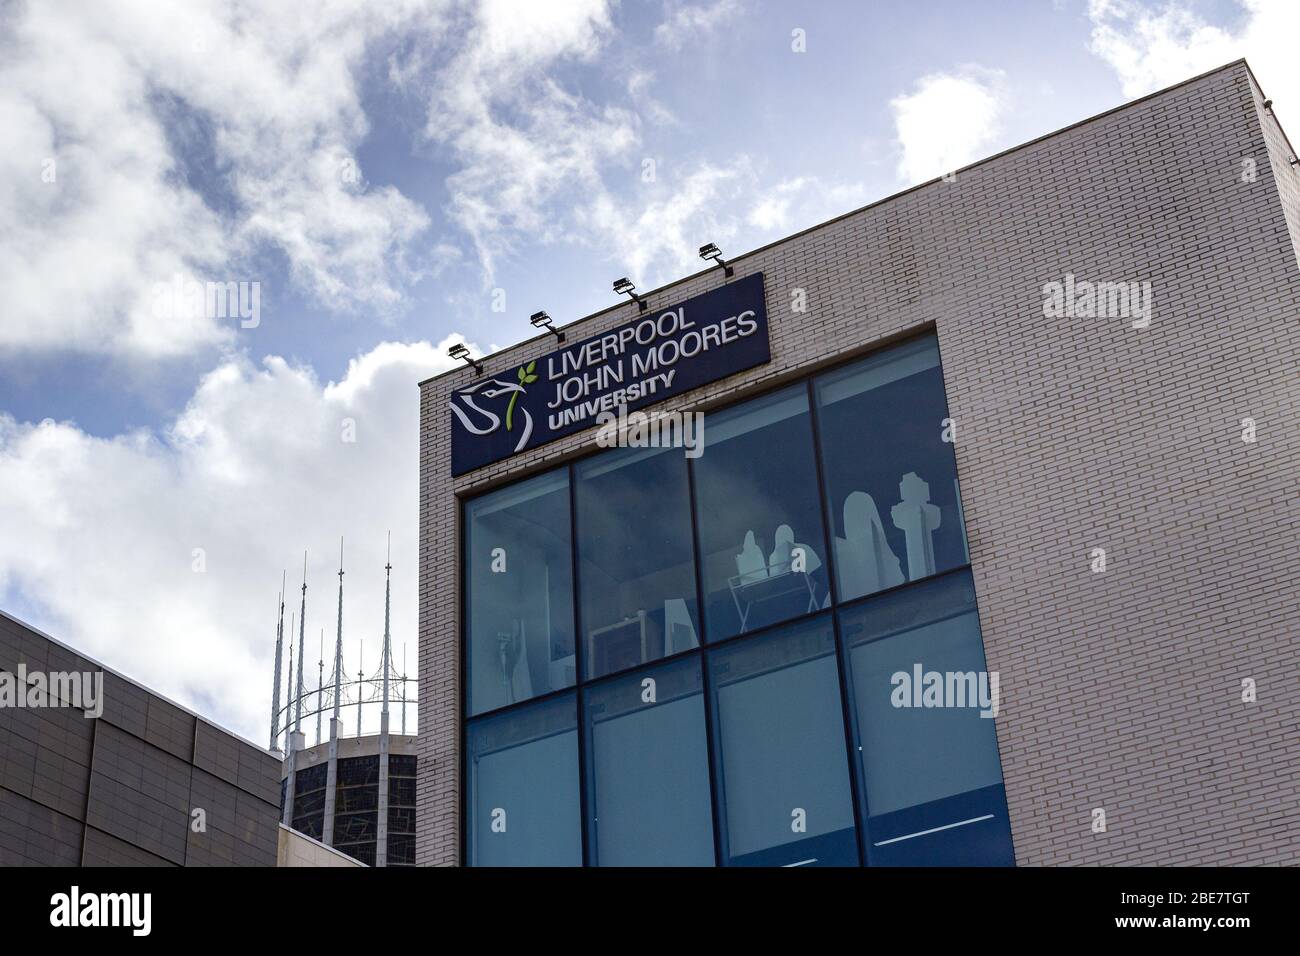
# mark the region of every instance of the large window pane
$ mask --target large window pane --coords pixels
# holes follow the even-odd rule
[[[937,343],[931,336],[876,354],[863,361],[818,377],[815,382],[824,473],[834,537],[834,555],[840,600],[847,600],[965,564],[967,557],[952,443],[943,441],[943,421],[948,414]]]
[[[585,671],[592,678],[698,646],[696,586],[686,462],[681,449],[626,449],[602,454],[575,465],[579,567]]]
[[[581,866],[580,808],[578,772],[576,699],[572,694],[471,722],[467,729],[467,780],[469,791],[470,865],[482,866]]]
[[[841,631],[849,664],[852,709],[870,839],[868,852],[871,863],[893,865],[920,864],[1010,865],[1013,861],[994,719],[995,688],[986,670],[973,585],[968,571],[933,579],[841,612]]]
[[[592,861],[600,866],[712,866],[714,855],[705,721],[699,658],[693,654],[688,659],[667,663],[589,687],[584,696],[588,754],[590,836]]]
[[[469,686],[466,705],[472,715],[573,685],[575,672],[570,514],[567,470],[561,469],[472,500],[465,505],[468,657]]]
[[[858,865],[857,851],[834,638],[829,618],[818,618],[759,637],[732,642],[710,652],[709,674],[716,707],[717,777],[725,819],[724,840],[727,862],[734,865]]]
[[[806,387],[800,385],[705,416],[703,455],[694,462],[707,636],[713,641],[806,614],[829,604],[824,534],[817,488]]]

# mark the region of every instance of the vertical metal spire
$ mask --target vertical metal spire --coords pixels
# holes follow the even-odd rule
[[[299,622],[299,637],[298,672],[296,688],[295,715],[294,732],[301,732],[302,701],[304,686],[303,676],[305,661],[305,599],[307,591],[306,577],[307,555],[305,550],[304,555],[304,564],[301,605],[301,610]]]
[[[320,656],[318,660],[318,684],[316,696],[316,734],[317,744],[322,742],[322,717],[324,696],[323,673],[323,629],[322,627],[320,642]]]
[[[279,733],[279,714],[280,688],[282,669],[283,643],[283,612],[285,607],[284,598],[284,575],[282,572],[282,587],[278,597],[278,618],[277,623],[271,720],[270,739],[270,749],[275,750],[277,746]]]
[[[407,701],[406,692],[406,680],[407,676],[406,667],[406,641],[403,644],[403,665],[401,673],[402,682],[400,686],[401,700],[401,734],[406,736],[406,705]]]
[[[290,732],[290,728],[288,716],[288,712],[292,705],[292,690],[294,686],[294,657],[292,640],[290,639],[289,646],[289,657],[288,686],[286,690],[286,754],[288,751],[288,745],[287,736]],[[294,612],[291,611],[290,637],[291,639],[294,626]]]
[[[296,789],[296,773],[297,753],[302,745],[302,735],[296,727],[289,730],[286,704],[286,730],[285,761],[287,773],[282,810],[282,824],[292,827],[294,816],[294,804]],[[297,703],[299,721],[301,714],[301,695],[303,667],[305,663],[301,649],[301,637],[297,679],[298,695]],[[290,659],[290,685],[293,686],[293,647],[290,639],[289,653]],[[290,637],[293,630],[293,617],[291,612]]]
[[[338,744],[341,733],[340,712],[342,697],[342,619],[343,597],[343,537],[340,541],[338,612],[333,678],[333,711],[330,726],[322,841],[328,845],[333,846],[336,803],[338,762]]]
[[[389,705],[391,649],[390,618],[391,572],[391,530],[388,535],[388,548],[385,569],[386,574],[385,595],[385,614],[383,644],[381,654],[382,688],[382,708],[380,718],[379,765],[376,866],[386,868],[388,857],[388,824],[390,789],[389,772],[390,768]]]
[[[391,660],[390,614],[391,572],[391,530],[388,535],[388,555],[386,561],[385,621],[382,654],[382,714],[387,715],[389,711],[389,675]]]
[[[334,690],[333,717],[336,721],[340,718],[341,696],[342,656],[342,614],[343,592],[343,537],[340,541],[340,562],[338,574],[339,580],[337,632],[334,667]]]
[[[361,737],[362,727],[362,717],[364,693],[363,681],[364,677],[363,668],[364,644],[363,639],[359,639],[359,666],[357,682],[357,737]]]

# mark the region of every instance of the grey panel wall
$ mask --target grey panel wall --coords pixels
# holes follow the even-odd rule
[[[250,746],[204,721],[199,720],[195,740],[194,765],[231,784],[278,807],[280,796],[280,762],[264,751]]]
[[[75,817],[67,816],[9,790],[0,788],[0,866],[77,866],[80,862],[83,825]]]
[[[97,728],[91,782],[92,798],[87,810],[87,824],[179,865],[184,863],[190,810],[190,765],[105,722]]]
[[[223,731],[116,674],[103,672],[104,715],[92,720],[70,706],[34,709],[0,707],[0,865],[114,865],[275,866],[277,858],[280,762],[269,753]],[[101,672],[100,666],[0,613],[0,670],[16,673],[20,661],[31,671]],[[206,812],[206,833],[191,829],[191,812],[197,808]]]
[[[203,807],[207,813],[207,830],[203,833],[187,832],[186,863],[192,866],[275,866],[278,835],[278,813],[269,816],[265,811],[266,801],[195,767],[192,774],[190,799],[194,806]]]
[[[1295,622],[1300,615],[1300,511],[1294,504],[1300,461],[1300,264],[1300,173],[1244,62],[1238,62],[896,196],[735,260],[738,274],[765,272],[773,361],[656,406],[704,411],[926,329],[938,330],[950,411],[959,424],[956,452],[988,666],[1002,675],[1003,710],[996,723],[1017,855],[1020,864],[1300,862],[1300,658],[1295,651]],[[421,387],[419,863],[458,862],[461,715],[457,495],[472,494],[595,449],[592,429],[452,480],[448,394],[476,379],[466,368],[425,382]],[[1156,306],[1150,328],[1134,329],[1123,319],[1047,319],[1041,289],[1068,272],[1093,281],[1151,281]],[[725,281],[716,268],[648,294],[653,308],[708,291]],[[634,305],[620,305],[566,327],[571,341],[608,330],[635,316]],[[552,347],[539,338],[486,359],[489,375]],[[1099,546],[1109,553],[1107,572],[1092,574],[1089,554]],[[1258,442],[1241,441],[1242,418],[1258,422]],[[1240,700],[1246,677],[1260,688],[1255,705]],[[1092,832],[1094,809],[1107,812],[1107,832]],[[807,312],[792,311],[796,291],[806,296]]]
[[[82,865],[98,867],[115,867],[119,866],[140,867],[165,867],[178,865],[129,842],[118,838],[91,827],[86,827],[84,850]]]
[[[62,813],[79,818],[84,814],[90,773],[94,725],[75,709],[39,709],[20,709],[0,712],[0,785]]]

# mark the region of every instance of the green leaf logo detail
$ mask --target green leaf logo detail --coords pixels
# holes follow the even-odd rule
[[[536,359],[525,366],[521,366],[517,371],[517,378],[521,385],[529,384],[538,381],[538,376],[534,374],[536,366]],[[512,394],[507,410],[505,422],[507,431],[511,431],[513,424],[513,411],[521,391],[517,391]]]

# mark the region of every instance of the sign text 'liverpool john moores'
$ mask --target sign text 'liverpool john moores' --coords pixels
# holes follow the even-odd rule
[[[596,424],[600,412],[615,412],[622,406],[632,410],[770,361],[770,350],[762,273],[755,273],[666,309],[645,312],[629,323],[489,376],[452,393],[452,475],[458,475]]]

